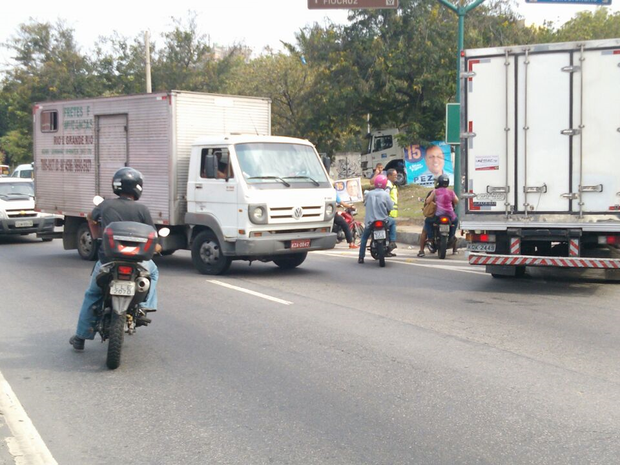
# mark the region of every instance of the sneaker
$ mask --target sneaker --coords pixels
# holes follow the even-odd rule
[[[364,258],[358,258],[358,263],[360,264],[364,264]]]
[[[398,255],[392,252],[388,252],[386,255],[386,257],[395,257]]]
[[[388,250],[391,251],[392,251],[392,250],[397,248],[397,244],[394,242],[390,242],[388,246]]]
[[[79,351],[85,350],[84,349],[85,343],[85,339],[83,339],[76,335],[75,335],[70,338],[70,339],[69,343],[73,346],[74,350]]]
[[[357,245],[353,243],[349,243],[349,249],[357,249],[360,247],[358,246]]]

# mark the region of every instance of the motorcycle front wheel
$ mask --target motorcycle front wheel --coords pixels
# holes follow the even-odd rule
[[[109,338],[107,356],[106,364],[109,369],[115,369],[120,366],[122,347],[124,338],[125,314],[119,316],[116,313],[112,312],[109,328]]]

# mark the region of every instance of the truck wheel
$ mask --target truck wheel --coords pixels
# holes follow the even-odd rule
[[[79,227],[77,231],[77,249],[79,254],[82,259],[89,261],[93,261],[96,259],[98,250],[98,244],[96,240],[93,240],[87,223],[82,223]]]
[[[396,183],[399,187],[400,186],[406,185],[407,181],[407,177],[405,172],[400,170],[397,170],[397,174]]]
[[[302,264],[305,260],[308,253],[304,252],[305,253],[299,253],[281,256],[273,260],[276,265],[282,269],[293,269],[297,267]]]
[[[231,265],[231,259],[223,254],[218,240],[215,234],[211,231],[202,231],[193,241],[191,252],[192,260],[195,267],[200,273],[208,275],[219,275],[225,273]]]

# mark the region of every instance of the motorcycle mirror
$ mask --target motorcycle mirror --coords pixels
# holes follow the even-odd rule
[[[161,237],[167,237],[170,233],[170,229],[168,228],[161,228],[160,230],[159,228],[158,235]]]
[[[104,200],[104,198],[98,195],[94,197],[93,200],[94,205],[97,206],[103,202]]]

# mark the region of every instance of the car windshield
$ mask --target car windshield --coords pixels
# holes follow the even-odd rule
[[[235,145],[238,160],[245,179],[248,184],[270,184],[270,188],[275,184],[283,188],[300,187],[324,186],[329,183],[320,160],[312,147],[306,145],[289,143],[245,143]]]
[[[25,195],[34,196],[34,184],[31,182],[0,182],[0,196]]]

